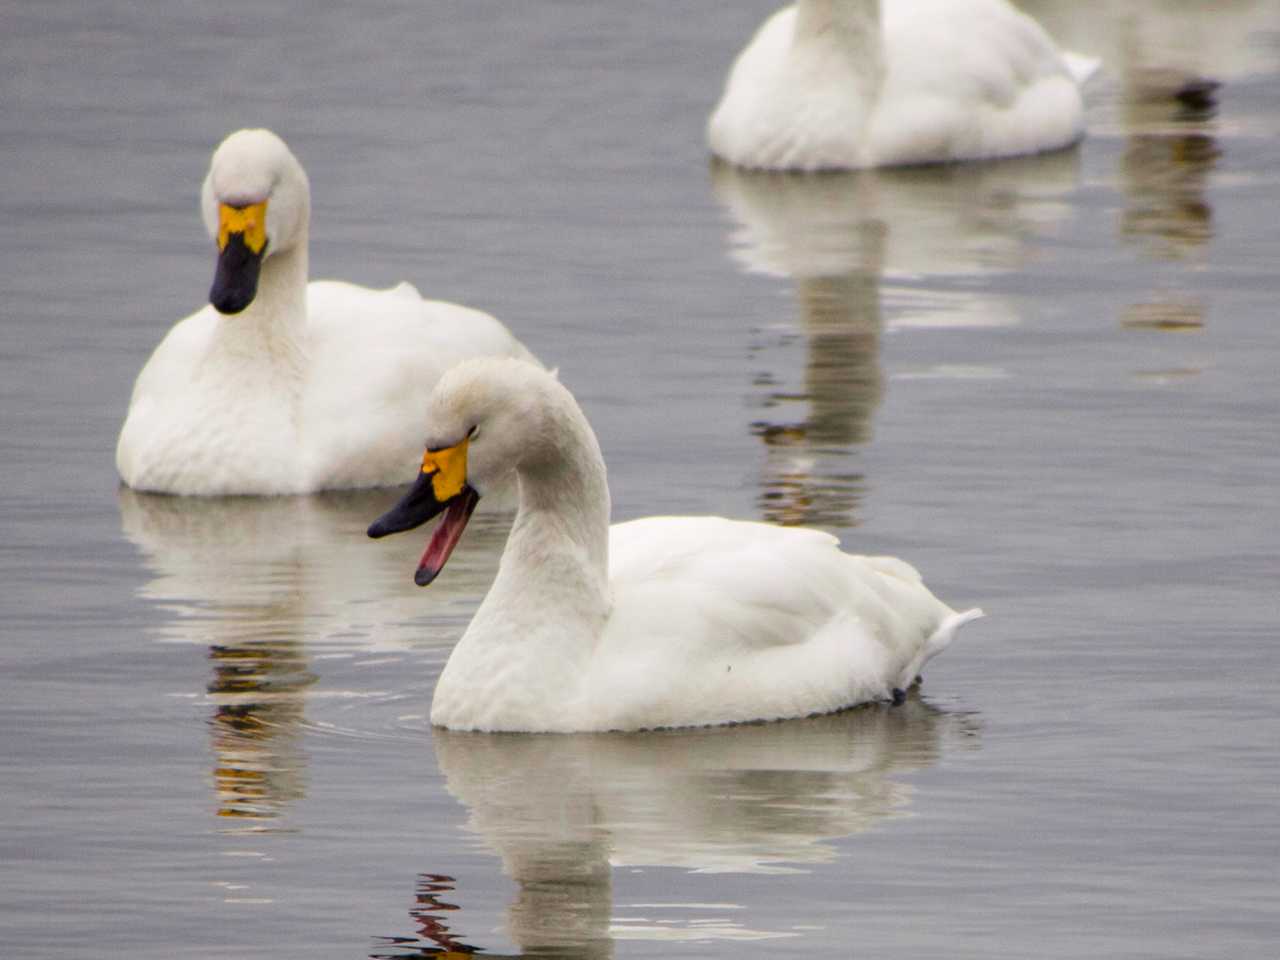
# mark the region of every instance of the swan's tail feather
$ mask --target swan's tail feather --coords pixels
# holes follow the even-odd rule
[[[973,608],[966,611],[954,614],[944,620],[926,642],[925,653],[925,660],[930,659],[940,653],[948,647],[954,638],[960,627],[969,622],[986,616],[981,608]]]
[[[1101,66],[1101,58],[1091,57],[1069,51],[1063,51],[1062,58],[1071,76],[1077,84],[1082,85],[1092,78],[1099,70]]]

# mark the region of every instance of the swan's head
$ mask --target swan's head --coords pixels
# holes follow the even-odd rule
[[[304,170],[281,138],[266,129],[246,129],[230,134],[214,152],[202,190],[202,212],[205,225],[218,247],[218,260],[210,296],[210,303],[222,314],[235,314],[244,310],[255,298],[261,264],[266,257],[286,251],[305,239],[305,227],[309,217],[309,184]]]
[[[435,388],[428,403],[428,431],[421,468],[413,485],[400,501],[368,528],[368,536],[376,538],[412,529],[443,513],[415,573],[415,582],[424,586],[437,577],[458,541],[480,497],[487,491],[508,482],[513,471],[541,469],[558,463],[560,439],[567,423],[582,419],[575,401],[552,374],[527,361],[503,357],[483,357],[464,361],[446,372]],[[568,418],[557,414],[572,411]]]

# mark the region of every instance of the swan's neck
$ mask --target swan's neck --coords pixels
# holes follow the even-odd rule
[[[522,467],[518,473],[520,496],[519,507],[496,580],[483,606],[500,609],[504,622],[520,622],[523,637],[547,638],[567,656],[589,654],[608,614],[610,601],[608,586],[608,536],[610,501],[604,464],[593,434],[583,419],[584,434],[567,437],[558,454],[545,462]]]
[[[804,278],[796,282],[808,343],[805,377],[806,391],[809,400],[808,441],[818,445],[863,443],[871,438],[871,419],[883,393],[883,377],[879,362],[880,310],[878,271],[858,271],[843,275]]]
[[[880,21],[878,0],[799,0],[795,28],[795,44],[807,48],[830,48],[862,65],[868,76],[878,71],[880,46]]]
[[[608,619],[611,602],[608,578],[609,497],[604,464],[596,440],[580,411],[563,411],[572,429],[566,434],[557,429],[546,458],[518,468],[519,508],[494,582],[467,630],[452,653],[435,691],[432,722],[456,728],[503,729],[569,729],[580,722],[574,715],[592,657]]]
[[[253,301],[240,314],[218,318],[218,332],[216,348],[223,357],[242,371],[266,369],[270,373],[267,382],[301,387],[305,366],[305,331],[307,320],[306,293],[308,269],[307,243],[305,235],[291,249],[269,256],[262,264],[257,291]]]

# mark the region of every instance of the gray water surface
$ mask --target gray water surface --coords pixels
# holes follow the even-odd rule
[[[106,3],[1,3],[0,230],[6,334],[0,353],[0,617],[0,952],[12,957],[413,957],[455,952],[574,957],[901,956],[1271,958],[1280,939],[1277,698],[1280,234],[1280,3],[1026,3],[1061,40],[1105,62],[1088,92],[1090,137],[1074,151],[1008,163],[823,177],[746,176],[708,164],[701,131],[732,56],[774,4],[432,2]],[[953,605],[986,608],[906,704],[784,724],[623,736],[479,736],[432,731],[426,717],[436,676],[494,574],[507,518],[481,514],[435,585],[412,586],[421,537],[363,538],[394,490],[265,500],[182,500],[118,491],[112,454],[134,375],[168,326],[202,304],[214,267],[196,203],[209,152],[228,131],[266,124],[286,137],[312,178],[312,273],[381,286],[408,279],[429,295],[490,309],[563,376],[597,429],[609,466],[616,518],[701,511],[830,529],[853,551],[902,555]]]

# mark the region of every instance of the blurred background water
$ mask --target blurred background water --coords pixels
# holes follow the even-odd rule
[[[746,176],[708,164],[701,131],[729,63],[773,2],[718,4],[370,0],[364,4],[0,1],[0,230],[6,336],[0,351],[0,616],[0,943],[10,957],[407,957],[466,952],[572,957],[714,956],[1271,957],[1280,934],[1276,664],[1280,334],[1276,326],[1280,112],[1280,5],[1275,2],[1023,2],[1064,44],[1105,61],[1088,92],[1088,140],[1066,154],[996,164],[824,177]],[[708,512],[829,528],[853,551],[901,554],[950,602],[987,608],[906,705],[780,725],[630,736],[492,737],[432,732],[425,718],[435,677],[492,576],[505,534],[502,516],[473,526],[443,578],[426,591],[411,585],[419,541],[362,538],[394,491],[203,503],[118,492],[112,454],[134,375],[167,326],[203,303],[213,264],[195,200],[210,150],[228,131],[251,124],[280,131],[309,170],[313,191],[312,273],[383,286],[408,278],[428,294],[491,310],[552,366],[581,399],[608,457],[617,520],[658,512]]]

